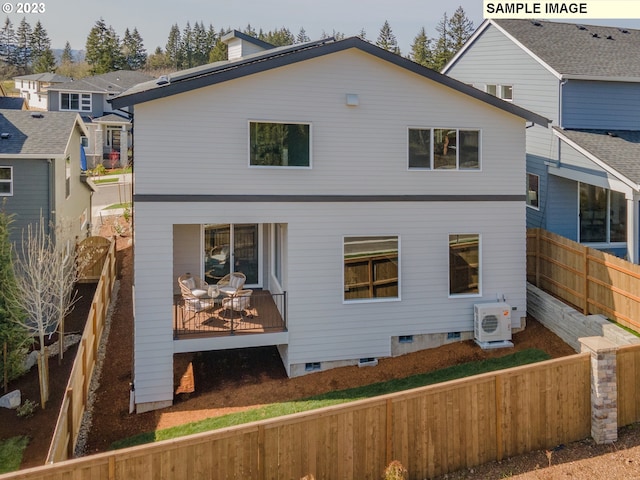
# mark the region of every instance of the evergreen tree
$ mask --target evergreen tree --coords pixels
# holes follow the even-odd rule
[[[386,20],[381,28],[379,35],[376,41],[376,45],[386,50],[396,54],[400,54],[400,50],[397,44],[397,40],[390,27],[389,23]]]
[[[247,26],[244,30],[243,33],[245,33],[247,35],[257,38],[258,36],[257,32],[255,30],[251,25],[252,24],[247,24]]]
[[[120,41],[114,30],[110,25],[108,28],[104,20],[100,18],[91,30],[87,38],[85,59],[91,67],[91,74],[93,75],[105,73],[116,70],[122,69],[124,65],[124,59],[121,50]]]
[[[357,37],[365,41],[368,41],[366,31],[363,27],[358,34]]]
[[[163,70],[170,69],[172,66],[171,62],[166,55],[158,45],[153,54],[149,55],[146,62],[146,69],[153,70]]]
[[[70,64],[74,63],[74,61],[72,49],[70,44],[68,40],[65,45],[64,49],[61,55],[60,63],[63,64]]]
[[[168,38],[167,43],[165,47],[165,54],[170,63],[171,67],[177,70],[181,67],[182,63],[182,53],[181,46],[182,42],[180,30],[177,23],[171,26]]]
[[[6,366],[4,356],[0,354],[0,376],[2,382],[14,379],[22,373],[24,361],[26,354],[26,346],[30,339],[29,333],[18,324],[25,316],[23,310],[15,303],[16,291],[16,283],[12,261],[11,244],[9,239],[12,217],[0,209],[0,285],[3,285],[0,289],[0,348],[7,346]],[[5,368],[7,372],[7,379],[4,378]]]
[[[31,61],[31,51],[30,46],[32,31],[31,25],[27,22],[25,17],[23,17],[16,32],[16,41],[17,47],[15,53],[15,66],[23,70],[28,66]]]
[[[127,27],[125,31],[122,42],[122,53],[126,67],[131,70],[139,70],[145,67],[147,59],[146,51],[144,48],[143,41],[135,26],[132,34]]]
[[[308,42],[311,40],[306,33],[305,29],[302,26],[296,38],[296,43],[303,43]]]
[[[209,55],[209,62],[211,63],[221,61],[227,60],[227,45],[220,40],[224,35],[225,32],[221,29],[218,35],[214,46]]]
[[[33,67],[33,71],[36,73],[44,73],[51,72],[55,69],[56,63],[51,46],[51,42],[46,31],[39,20],[37,22],[32,32],[30,45],[31,53],[31,59]]]
[[[440,71],[449,60],[453,57],[453,53],[451,45],[451,38],[449,32],[449,22],[446,11],[436,28],[439,35],[434,46],[433,51],[431,68],[435,70]]]
[[[274,31],[270,31],[265,34],[261,32],[258,36],[259,39],[264,41],[272,45],[277,46],[284,46],[291,45],[295,43],[295,38],[288,28],[283,27]]]
[[[195,50],[193,32],[189,21],[187,23],[182,33],[181,52],[183,62],[181,66],[183,68],[190,68],[194,66],[194,56]]]
[[[209,43],[209,37],[203,23],[195,22],[193,29],[193,41],[194,45],[193,62],[194,66],[199,66],[208,63],[209,55],[212,47]]]
[[[11,65],[15,65],[15,54],[17,46],[16,41],[16,36],[13,24],[9,18],[7,17],[3,26],[0,30],[0,59]]]
[[[410,56],[411,60],[424,66],[431,67],[433,60],[433,54],[431,50],[431,41],[428,37],[423,26],[416,36],[411,47],[411,52]]]
[[[459,51],[466,42],[471,36],[474,30],[473,22],[467,17],[463,8],[460,5],[449,20],[449,26],[448,30],[449,40],[449,45],[452,52],[452,56]]]

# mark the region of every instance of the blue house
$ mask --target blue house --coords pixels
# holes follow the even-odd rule
[[[541,227],[592,247],[610,252],[640,264],[638,235],[640,207],[640,30],[543,21],[517,20],[486,20],[467,43],[445,67],[443,73],[553,120],[552,130],[532,125],[527,131],[527,227]]]

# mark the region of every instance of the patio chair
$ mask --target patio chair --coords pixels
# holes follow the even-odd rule
[[[244,320],[244,311],[248,309],[250,305],[250,301],[253,290],[247,289],[239,290],[232,296],[222,299],[222,306],[224,310],[230,312],[230,320],[232,321],[234,311],[239,312],[241,320]]]
[[[183,303],[183,318],[182,320],[183,328],[185,328],[188,321],[208,312],[215,307],[215,302],[214,298],[208,296],[208,284],[199,278],[191,275],[188,273],[177,278],[180,287]]]
[[[232,296],[236,294],[243,289],[246,279],[245,273],[238,272],[234,272],[224,276],[221,280],[216,283],[218,287],[220,292],[225,295]]]

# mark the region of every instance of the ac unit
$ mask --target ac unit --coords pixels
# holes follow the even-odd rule
[[[475,340],[480,343],[491,342],[503,342],[511,340],[511,308],[508,304],[501,302],[496,303],[478,304],[474,305],[474,332]]]

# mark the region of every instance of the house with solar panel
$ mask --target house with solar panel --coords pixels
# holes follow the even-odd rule
[[[584,244],[639,263],[640,160],[640,30],[547,21],[513,20],[486,20],[467,43],[443,69],[443,73],[505,100],[533,111],[553,120],[553,129],[544,129],[531,124],[527,131],[527,210],[527,226],[543,228]]]
[[[180,353],[276,346],[287,374],[292,377],[348,365],[373,366],[382,358],[473,338],[475,304],[499,303],[500,333],[523,327],[526,315],[525,218],[525,124],[548,124],[548,119],[354,37],[338,41],[328,39],[276,48],[234,30],[222,38],[228,44],[228,60],[171,74],[134,87],[111,100],[114,108],[135,107],[134,234],[134,395],[137,412],[171,405],[174,394],[173,356]]]
[[[95,187],[86,176],[80,139],[87,134],[84,123],[78,114],[67,112],[47,112],[20,110],[0,110],[0,207],[7,213],[13,215],[13,220],[10,241],[21,242],[23,231],[31,224],[37,224],[42,215],[46,228],[53,227],[59,234],[61,228],[65,238],[56,240],[68,241],[72,246],[76,239],[87,237],[91,221],[91,200]]]
[[[81,115],[88,133],[83,142],[89,170],[101,164],[108,168],[124,167],[129,163],[132,154],[131,117],[127,109],[117,110],[112,108],[109,100],[138,83],[150,80],[151,76],[135,71],[120,70],[55,84],[48,87],[48,111],[76,112]]]

